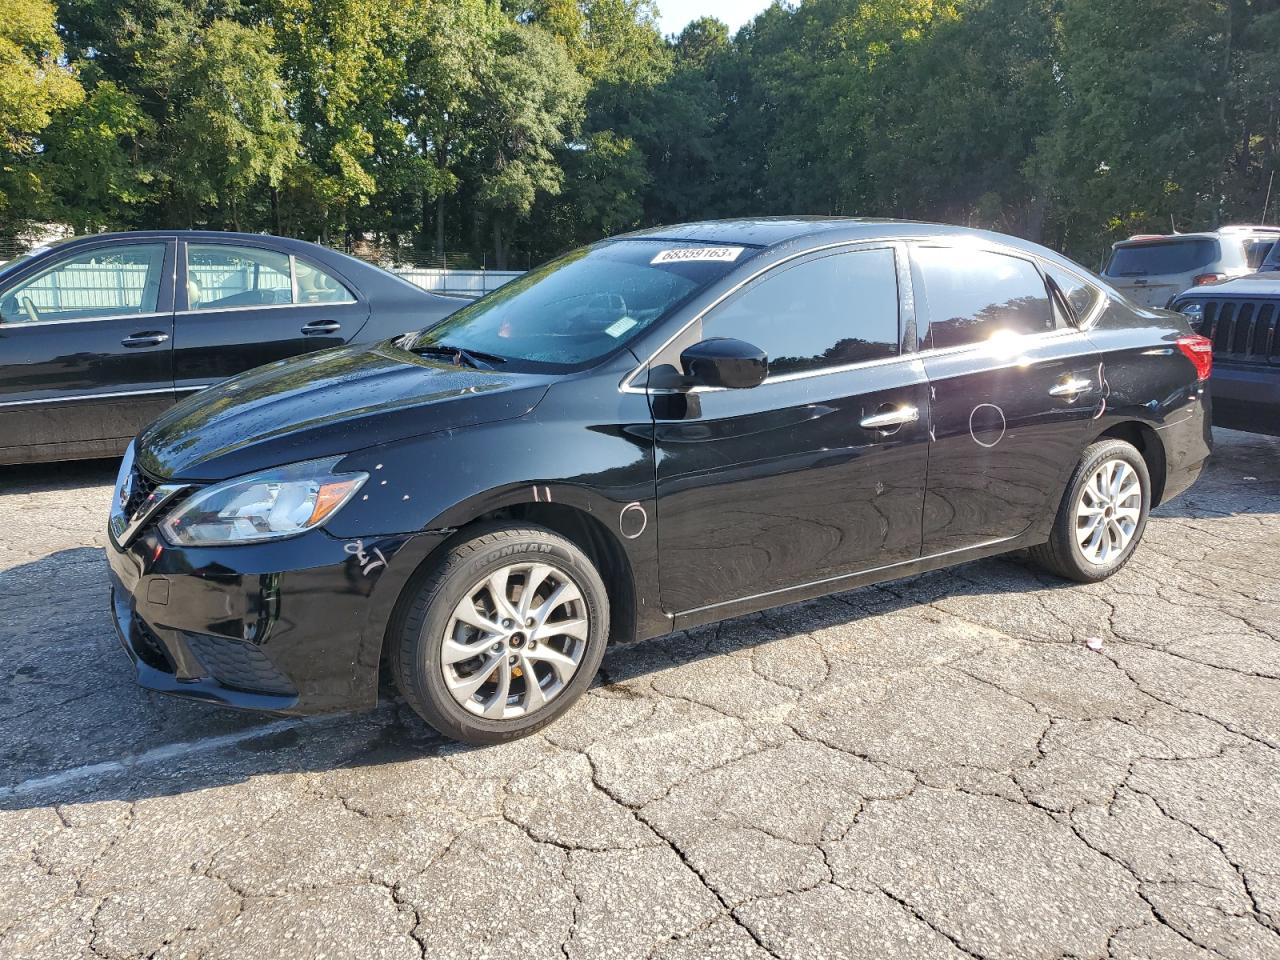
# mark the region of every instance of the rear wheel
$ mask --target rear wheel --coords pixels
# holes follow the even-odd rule
[[[498,527],[482,532],[451,549],[437,569],[418,587],[394,634],[390,661],[395,682],[411,706],[431,725],[449,737],[473,744],[493,744],[528,735],[556,719],[586,690],[600,665],[608,633],[609,608],[606,592],[597,570],[577,546],[541,527]]]
[[[1143,534],[1150,509],[1151,485],[1148,469],[1139,451],[1127,442],[1108,438],[1087,447],[1071,479],[1055,520],[1049,541],[1030,550],[1031,559],[1062,577],[1080,582],[1097,582],[1112,575],[1127,563]]]

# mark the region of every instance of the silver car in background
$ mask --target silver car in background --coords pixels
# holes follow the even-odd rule
[[[1103,270],[1103,276],[1136,303],[1149,308],[1165,307],[1175,296],[1190,288],[1249,274],[1257,270],[1280,239],[1280,227],[1252,226],[1229,226],[1211,232],[1165,235],[1141,235],[1116,243]]]

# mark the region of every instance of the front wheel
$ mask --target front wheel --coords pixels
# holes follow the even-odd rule
[[[1043,567],[1065,578],[1085,583],[1100,581],[1112,575],[1127,563],[1143,534],[1151,503],[1151,483],[1148,469],[1139,451],[1126,441],[1106,438],[1086,448],[1068,486],[1053,526],[1049,541],[1030,550],[1031,558]]]
[[[477,745],[500,743],[531,734],[559,717],[585,692],[600,665],[609,632],[609,603],[598,571],[576,545],[543,527],[490,527],[452,548],[417,590],[393,634],[389,661],[396,684],[411,706],[431,725],[450,738]]]

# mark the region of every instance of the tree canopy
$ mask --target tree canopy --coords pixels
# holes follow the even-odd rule
[[[639,226],[702,217],[796,213],[905,217],[985,226],[1039,239],[1093,264],[1114,238],[1136,231],[1201,228],[1274,216],[1280,75],[1272,56],[1280,37],[1280,0],[811,0],[773,4],[735,35],[714,18],[697,19],[676,36],[662,37],[653,0],[0,0],[0,237],[16,233],[25,221],[62,220],[78,230],[175,226],[267,230],[331,242],[366,241],[425,256],[462,255],[492,265],[535,262],[574,245]]]

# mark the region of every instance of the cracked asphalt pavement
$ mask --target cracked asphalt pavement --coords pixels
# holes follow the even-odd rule
[[[1219,431],[1213,465],[1192,491],[1156,512],[1134,562],[1105,585],[1068,585],[1013,559],[989,560],[610,651],[601,678],[581,704],[541,735],[511,745],[476,750],[442,742],[391,694],[373,713],[301,721],[245,715],[166,699],[137,689],[108,621],[102,543],[114,463],[0,469],[0,722],[0,956],[7,958],[690,958],[1272,958],[1280,957],[1280,440]]]

